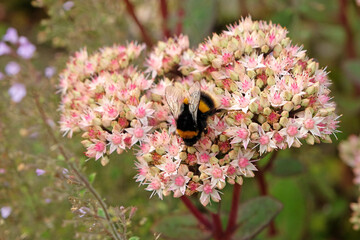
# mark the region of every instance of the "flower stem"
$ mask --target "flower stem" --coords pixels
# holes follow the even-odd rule
[[[211,213],[212,218],[214,227],[213,230],[213,237],[216,239],[221,239],[222,235],[223,237],[223,232],[222,225],[219,212],[218,213],[214,214],[216,213]]]
[[[169,38],[171,34],[171,33],[167,26],[168,20],[168,11],[167,4],[166,0],[160,0],[160,7],[162,19],[162,26],[163,34],[164,38]]]
[[[352,31],[351,26],[349,22],[348,16],[347,14],[348,0],[339,0],[339,19],[345,31],[346,35],[346,43],[345,45],[346,49],[347,57],[352,59],[355,58],[356,58],[356,49],[354,39],[354,35]]]
[[[224,239],[230,239],[231,235],[232,235],[236,228],[237,215],[238,211],[239,204],[240,200],[240,195],[242,187],[242,186],[236,183],[235,183],[233,191],[232,201],[231,206],[229,218],[227,227],[225,233],[226,238]]]
[[[180,197],[180,198],[185,205],[194,216],[199,222],[200,223],[206,227],[206,229],[210,230],[211,232],[212,228],[212,225],[204,216],[193,204],[187,196],[184,195]]]
[[[75,165],[71,162],[70,158],[56,137],[52,129],[47,123],[47,117],[45,112],[40,102],[39,97],[37,93],[34,93],[34,96],[35,104],[40,114],[42,121],[45,126],[50,137],[54,143],[57,147],[60,153],[63,157],[66,163],[71,169],[75,174],[82,182],[88,190],[93,196],[96,199],[103,211],[108,224],[112,231],[111,233],[114,239],[119,240],[121,239],[117,230],[113,222],[110,217],[109,212],[108,214],[106,203],[102,200],[100,196],[87,179],[80,172]]]
[[[178,1],[179,7],[178,6],[177,17],[178,19],[176,25],[175,33],[178,37],[182,32],[183,28],[183,19],[185,15],[185,11],[183,5],[183,1]]]
[[[151,48],[153,44],[151,39],[147,32],[146,31],[144,27],[140,22],[136,15],[134,10],[134,6],[130,2],[129,0],[124,0],[124,1],[126,5],[127,11],[133,19],[138,27],[139,27],[142,37],[144,41],[148,46],[150,48]]]

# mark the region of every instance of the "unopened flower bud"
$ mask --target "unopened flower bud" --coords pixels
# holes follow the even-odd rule
[[[250,132],[257,132],[259,128],[259,125],[256,123],[254,122],[250,124],[249,127]]]
[[[249,78],[253,79],[256,75],[256,72],[252,70],[248,70],[250,71],[247,71],[247,76],[248,74]]]
[[[268,45],[263,45],[261,48],[261,52],[266,54],[270,49]]]
[[[292,97],[292,93],[289,91],[285,91],[284,94],[284,96],[287,101],[291,101]]]
[[[102,125],[102,123],[101,119],[97,118],[93,118],[92,120],[92,124],[96,126],[98,126]]]
[[[266,122],[265,121],[262,125],[262,129],[266,132],[270,130],[271,126]]]
[[[263,111],[263,113],[265,116],[269,116],[270,115],[272,111],[269,107],[265,107]]]
[[[209,58],[208,60],[207,56],[202,56],[200,59],[201,63],[205,65],[208,65],[209,63]]]
[[[185,152],[180,152],[179,157],[182,161],[183,159],[183,161],[187,159],[187,153]]]
[[[206,175],[208,174],[202,173],[200,175],[200,180],[204,180],[208,178],[210,176]]]
[[[286,117],[281,117],[279,122],[281,126],[285,127],[286,126],[288,122],[288,118]]]
[[[228,137],[227,136],[222,134],[221,136],[220,134],[220,139],[219,137],[220,142],[224,142],[227,141]]]
[[[257,119],[260,124],[264,123],[265,121],[266,123],[266,119],[263,115],[259,114]]]
[[[278,44],[274,47],[273,52],[273,56],[277,58],[277,56],[278,58],[283,48],[282,47],[280,44]]]
[[[270,86],[276,85],[275,84],[276,82],[274,77],[273,76],[269,76],[267,80],[267,84]]]
[[[297,94],[293,96],[292,101],[294,104],[294,105],[298,105],[301,104],[301,96],[298,94]]]
[[[290,112],[293,108],[294,106],[293,102],[289,101],[283,106],[283,110]]]
[[[225,120],[225,121],[228,125],[232,125],[236,122],[235,121],[234,119],[230,117],[226,117]]]
[[[194,174],[194,173],[190,171],[191,172],[189,172],[185,175],[190,178],[193,178]]]
[[[230,71],[230,78],[234,81],[238,81],[239,79],[239,74],[234,71]]]
[[[102,166],[106,166],[109,162],[109,158],[106,156],[104,156],[102,157],[100,162]]]
[[[289,112],[287,111],[283,111],[281,114],[282,117],[289,117]]]
[[[214,156],[212,157],[211,157],[209,161],[211,165],[212,164],[216,164],[220,161]]]
[[[249,55],[250,55],[250,54],[253,50],[253,49],[250,45],[246,45],[245,49],[245,53]]]
[[[237,184],[242,185],[243,183],[243,178],[241,176],[237,176],[235,179],[235,180]]]
[[[217,58],[213,60],[212,61],[212,65],[213,67],[218,69],[221,68],[221,67],[223,63],[222,59],[221,58]]]
[[[311,61],[307,66],[308,72],[309,70],[309,75],[312,76],[314,74],[318,67],[318,63],[313,61]]]
[[[299,148],[301,147],[301,145],[300,141],[294,141],[292,145],[292,147]]]
[[[256,86],[260,88],[262,88],[264,86],[264,82],[260,79],[258,78],[256,81]]]
[[[321,137],[321,141],[325,143],[332,143],[332,141],[330,135],[324,135],[322,139]]]
[[[253,113],[258,113],[258,104],[256,102],[252,102],[249,106],[249,110]]]
[[[211,147],[211,152],[216,153],[220,152],[219,151],[219,146],[215,144],[214,143]]]
[[[126,112],[126,117],[125,115],[126,119],[127,119],[131,121],[132,120],[136,117],[134,115],[131,111],[127,111],[129,112]]]
[[[306,139],[306,143],[310,145],[314,145],[315,141],[314,137],[312,136],[314,135],[308,134],[307,138]]]
[[[200,179],[198,175],[194,175],[192,178],[192,181],[197,182],[199,182]]]
[[[238,152],[234,150],[231,150],[229,153],[230,160],[231,159],[236,159],[238,154]]]
[[[196,152],[196,148],[194,147],[192,147],[188,146],[187,148],[187,152],[191,154],[194,154]]]
[[[259,139],[259,135],[258,132],[255,132],[251,134],[250,139],[253,141],[255,141]]]
[[[273,127],[275,130],[279,130],[281,127],[282,126],[278,123],[274,123],[273,126]]]
[[[281,45],[285,47],[289,45],[291,40],[289,39],[291,38],[287,37],[281,40]]]
[[[221,181],[218,181],[217,185],[216,185],[219,190],[223,189],[226,185],[226,183]]]
[[[307,107],[309,105],[310,101],[309,99],[303,99],[301,102],[301,106],[303,107]]]
[[[232,185],[235,184],[235,180],[231,178],[227,178],[227,182]]]

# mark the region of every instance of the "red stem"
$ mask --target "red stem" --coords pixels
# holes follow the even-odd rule
[[[356,58],[356,49],[354,39],[354,35],[352,31],[346,11],[347,9],[348,0],[339,0],[339,19],[345,31],[346,35],[346,42],[345,46],[347,55],[347,57],[352,59],[355,58]]]
[[[222,238],[223,234],[222,224],[221,222],[220,215],[218,213],[216,214],[213,213],[211,214],[214,226],[213,232],[213,236],[215,239],[219,239],[220,240]]]
[[[177,20],[175,33],[178,37],[182,32],[183,28],[183,19],[185,15],[185,11],[183,7],[183,1],[179,1],[179,5],[177,13],[178,20]]]
[[[143,39],[146,44],[147,44],[150,49],[153,44],[152,41],[150,37],[146,31],[144,27],[140,22],[136,15],[134,10],[134,6],[130,2],[129,0],[124,0],[124,1],[126,5],[127,11],[133,19],[139,28]]]
[[[212,225],[203,215],[193,204],[187,196],[184,195],[180,197],[180,198],[183,202],[185,205],[194,216],[199,222],[200,223],[206,227],[207,229],[211,231],[212,229]]]
[[[168,13],[167,4],[166,0],[160,0],[160,7],[162,19],[163,19],[162,23],[163,35],[165,38],[169,38],[171,34],[171,33],[167,26],[168,18]]]
[[[233,191],[232,201],[231,206],[229,218],[227,227],[225,233],[225,239],[230,239],[231,236],[236,228],[237,216],[240,199],[240,195],[242,187],[239,184],[235,183]]]
[[[240,13],[241,17],[247,17],[249,14],[249,12],[247,7],[246,0],[239,0]]]
[[[278,151],[274,151],[276,152],[273,152],[271,157],[268,162],[263,168],[258,171],[256,179],[260,190],[261,195],[264,196],[268,195],[268,186],[266,182],[265,175],[266,172],[271,169],[272,166],[274,161],[277,157]],[[276,229],[275,222],[273,221],[271,221],[269,225],[268,234],[269,237],[272,237],[277,235],[277,231]]]

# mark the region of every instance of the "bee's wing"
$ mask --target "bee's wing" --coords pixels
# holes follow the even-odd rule
[[[165,90],[165,97],[170,109],[171,113],[173,114],[174,118],[177,118],[179,116],[180,110],[181,102],[183,98],[183,91],[173,86],[167,86]]]
[[[199,82],[197,82],[190,88],[189,92],[190,96],[189,105],[189,111],[190,111],[195,122],[196,124],[197,122],[197,113],[199,105],[201,94],[201,87]]]

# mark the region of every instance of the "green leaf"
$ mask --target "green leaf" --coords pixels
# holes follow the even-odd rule
[[[274,23],[280,24],[281,26],[289,28],[290,27],[292,22],[294,18],[294,12],[290,9],[284,9],[284,10],[277,13],[272,16],[271,19]]]
[[[205,231],[199,227],[197,220],[193,216],[189,214],[183,214],[185,215],[167,216],[163,218],[155,224],[153,228],[153,232],[160,233],[163,238],[172,240],[179,239],[196,240],[207,239],[210,237],[210,233]]]
[[[303,164],[297,159],[288,157],[281,157],[283,158],[279,158],[275,161],[271,171],[274,175],[282,177],[286,177],[295,175],[300,174],[305,170],[305,168]]]
[[[136,236],[132,236],[134,237],[130,237],[129,240],[140,240],[140,238]]]
[[[239,227],[236,232],[234,239],[240,239],[244,240],[253,238],[255,236],[263,230],[277,214],[281,211],[283,207],[281,203],[277,200],[271,197],[265,196],[267,197],[259,197],[251,199],[240,206],[238,214],[239,218]]]
[[[218,202],[211,202],[211,204],[209,204],[205,207],[209,212],[217,214],[215,213],[218,213],[220,207],[220,203]]]
[[[98,208],[97,215],[98,213],[98,216],[105,218],[105,213],[103,209],[102,208]]]
[[[93,184],[94,181],[96,176],[96,172],[92,173],[91,173],[88,178],[90,183]]]
[[[184,33],[188,35],[192,45],[196,45],[204,40],[204,38],[210,35],[211,31],[216,19],[216,0],[197,0],[195,1],[184,1],[184,6],[186,14],[183,21],[183,29]]]

